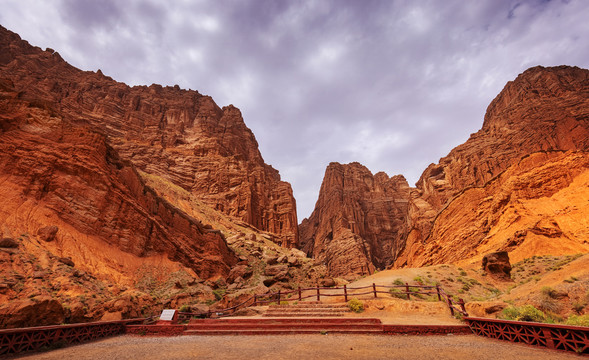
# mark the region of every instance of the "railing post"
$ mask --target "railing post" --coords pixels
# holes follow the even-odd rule
[[[253,306],[256,306],[257,304],[257,295],[254,295],[254,301]]]
[[[452,303],[452,301],[450,295],[448,295],[447,300],[448,305],[451,313],[451,316],[454,316],[454,309]]]
[[[320,301],[320,291],[319,286],[316,287],[317,297],[317,301]]]
[[[302,299],[301,287],[299,285],[298,290],[298,298],[300,302]]]
[[[405,283],[406,291],[407,299],[410,300],[410,295],[409,286],[407,282]]]
[[[441,297],[439,284],[436,284],[436,288],[438,299],[438,301],[441,301]]]
[[[281,296],[281,292],[282,291],[278,290],[278,294],[276,295],[278,295],[278,299],[277,302],[279,306],[280,304]]]
[[[372,284],[374,296],[376,299],[377,295],[376,287],[375,283]]]
[[[344,285],[344,294],[345,302],[347,303],[348,301],[347,288],[345,284]]]
[[[544,335],[544,338],[546,342],[546,347],[550,349],[554,349],[556,348],[555,345],[554,340],[550,331],[551,330],[545,327],[543,327],[541,328],[542,332],[542,335]]]
[[[458,304],[459,304],[464,314],[467,314],[465,307],[465,303],[463,299],[461,298],[459,298]]]

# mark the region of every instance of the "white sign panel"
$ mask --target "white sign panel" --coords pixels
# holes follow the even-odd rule
[[[161,314],[160,316],[160,320],[168,321],[172,321],[176,312],[176,310],[170,309],[164,309]]]

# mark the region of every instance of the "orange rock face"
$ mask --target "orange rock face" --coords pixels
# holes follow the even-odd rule
[[[308,219],[303,220],[300,229],[302,249],[310,256],[326,264],[329,272],[333,276],[358,275],[370,274],[376,269],[382,269],[392,264],[393,256],[398,250],[396,246],[403,239],[410,187],[402,176],[389,177],[381,172],[374,175],[365,167],[358,163],[345,164],[331,163],[327,168],[315,209]]]
[[[562,66],[551,68],[536,67],[523,72],[514,82],[509,82],[488,107],[482,129],[471,136],[467,142],[455,148],[437,164],[430,165],[422,175],[411,197],[408,235],[404,249],[398,256],[395,266],[415,266],[455,261],[479,254],[485,243],[494,244],[487,249],[489,253],[507,245],[499,242],[509,239],[512,245],[509,250],[514,251],[522,245],[522,229],[514,225],[516,221],[501,224],[501,215],[511,206],[519,207],[530,200],[554,196],[561,191],[579,191],[580,198],[575,201],[586,203],[588,194],[576,185],[575,176],[583,176],[585,152],[589,151],[589,70]],[[577,226],[572,226],[576,235],[564,236],[567,251],[587,251]],[[520,248],[519,260],[526,251],[529,256],[544,253],[555,246],[546,245]],[[561,203],[559,208],[536,209],[545,215],[547,221],[551,223],[551,211],[564,212],[569,206]],[[515,215],[513,219],[542,220],[529,211]],[[498,230],[499,223],[504,228],[498,244],[490,241],[489,236]],[[567,151],[581,151],[571,155],[562,155]]]
[[[327,170],[315,210],[309,219],[303,220],[300,229],[302,249],[327,264],[333,275],[370,273],[374,267],[381,268],[393,263],[395,267],[414,267],[482,258],[483,254],[505,250],[515,262],[534,255],[552,254],[557,255],[589,251],[587,240],[587,189],[589,138],[589,70],[562,66],[552,68],[532,67],[507,85],[488,107],[482,129],[471,136],[468,141],[454,149],[437,164],[432,164],[425,170],[415,188],[409,188],[405,181],[380,180],[359,164],[340,165],[331,163]]]
[[[0,192],[5,202],[0,212],[0,223],[6,231],[37,235],[45,241],[49,240],[43,233],[56,231],[51,235],[60,243],[68,234],[69,226],[80,233],[98,237],[107,243],[140,257],[164,253],[172,260],[179,262],[204,278],[227,275],[230,266],[236,262],[235,256],[228,248],[224,239],[217,234],[207,232],[203,225],[157,196],[153,190],[146,186],[132,165],[121,160],[117,151],[108,145],[104,136],[85,127],[73,126],[24,101],[13,99],[18,94],[5,88],[0,103],[4,128],[0,135]],[[78,239],[78,246],[82,246],[84,239]],[[27,214],[26,219],[18,218],[23,213]]]
[[[2,28],[0,32],[0,78],[11,80],[19,98],[38,105],[54,115],[74,124],[86,125],[105,135],[108,143],[123,159],[131,161],[136,168],[146,173],[160,177],[197,195],[206,203],[216,209],[250,224],[261,230],[276,234],[276,241],[287,247],[297,247],[298,241],[296,206],[290,184],[281,181],[278,172],[263,161],[253,134],[244,124],[240,111],[232,105],[220,109],[211,98],[194,91],[182,90],[178,87],[163,87],[158,85],[130,87],[105,76],[101,73],[83,72],[69,65],[55,52],[32,47],[17,36]]]

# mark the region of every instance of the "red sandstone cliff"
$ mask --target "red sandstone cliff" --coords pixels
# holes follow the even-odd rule
[[[121,159],[117,151],[109,146],[104,136],[84,126],[72,125],[39,106],[28,101],[18,100],[19,94],[15,92],[10,81],[2,80],[0,86],[0,191],[4,203],[0,211],[0,226],[5,237],[21,234],[37,235],[40,230],[49,226],[56,227],[53,236],[58,248],[54,249],[56,255],[72,257],[78,264],[96,261],[104,256],[84,251],[88,237],[101,240],[135,256],[146,257],[163,254],[191,269],[203,279],[227,275],[236,258],[220,235],[207,232],[203,225],[161,198],[145,184],[131,164]]]
[[[386,199],[390,196],[377,185],[379,173],[373,178],[369,171],[357,163],[346,165],[332,164],[327,168],[315,210],[309,219],[304,219],[300,226],[301,242],[304,250],[326,264],[334,275],[361,274],[392,263],[397,267],[447,263],[481,256],[485,252],[508,250],[515,259],[522,259],[526,256],[589,251],[585,220],[588,195],[586,191],[587,159],[589,148],[589,71],[575,67],[561,66],[551,68],[535,67],[524,72],[506,86],[488,107],[482,129],[454,149],[437,164],[432,164],[424,171],[415,188],[409,188],[404,181],[395,183],[392,193],[397,200],[393,206],[367,210],[362,199]],[[368,221],[367,212],[378,215]]]
[[[481,249],[477,250],[487,235],[493,232],[498,220],[496,214],[490,218],[488,212],[501,212],[508,204],[531,198],[541,198],[568,189],[583,168],[555,167],[555,172],[534,173],[534,177],[524,176],[519,168],[522,159],[539,152],[581,151],[577,156],[584,157],[589,148],[589,71],[575,67],[561,66],[551,68],[537,67],[529,69],[507,84],[503,90],[489,105],[482,129],[470,137],[468,141],[454,149],[437,164],[432,164],[425,170],[417,184],[417,189],[412,191],[408,217],[408,235],[406,243],[396,262],[395,266],[418,266],[422,264],[454,261],[477,254]],[[464,199],[472,195],[473,188],[483,189],[487,203],[494,203],[492,209],[477,206],[482,200],[475,200],[467,206]],[[517,177],[520,187],[530,187],[528,194],[507,191],[497,184],[502,182],[509,183],[516,181],[508,176]],[[512,230],[502,232],[508,239],[521,229],[513,227]],[[573,236],[575,243],[583,244],[583,239],[578,234]],[[554,180],[567,177],[554,188]],[[548,159],[543,166],[549,167],[552,160]],[[470,219],[468,224],[456,219]],[[457,204],[463,204],[458,208],[452,208]]]
[[[163,87],[158,85],[130,87],[101,74],[81,71],[68,64],[52,49],[43,50],[32,46],[4,28],[0,28],[0,77],[11,80],[19,99],[28,101],[73,124],[86,125],[105,135],[108,144],[123,158],[129,160],[141,171],[162,178],[191,192],[216,209],[276,235],[276,241],[287,247],[297,247],[298,241],[296,206],[290,184],[281,181],[277,170],[264,163],[254,136],[244,123],[240,111],[232,105],[220,109],[210,97],[176,87]]]
[[[367,168],[358,163],[345,164],[331,163],[326,170],[316,206],[309,219],[304,219],[300,226],[302,249],[310,256],[327,265],[329,273],[333,276],[360,275],[369,274],[376,269],[384,269],[392,263],[393,255],[398,251],[397,247],[404,235],[409,192],[409,187],[405,179],[400,175],[390,178],[383,172],[373,175]]]

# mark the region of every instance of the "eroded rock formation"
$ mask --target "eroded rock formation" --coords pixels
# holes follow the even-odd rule
[[[319,196],[315,209],[308,219],[303,220],[300,227],[302,249],[310,256],[327,265],[329,273],[333,276],[358,275],[370,274],[376,269],[383,269],[392,263],[393,255],[398,251],[396,247],[403,237],[410,189],[405,178],[399,175],[390,178],[383,172],[373,175],[367,168],[358,163],[345,164],[331,163],[326,170]]]
[[[500,280],[505,281],[511,281],[511,271],[512,269],[508,253],[507,251],[501,251],[487,254],[483,257],[482,264],[482,270],[493,277]]]
[[[12,82],[19,99],[27,101],[70,123],[86,125],[105,135],[108,143],[123,159],[131,161],[136,168],[150,175],[159,177],[196,195],[212,207],[258,228],[276,234],[276,241],[287,247],[297,247],[298,241],[296,206],[290,184],[281,181],[277,170],[264,163],[253,133],[245,125],[239,110],[231,105],[220,109],[210,97],[191,90],[183,90],[178,87],[163,87],[158,85],[129,87],[102,74],[100,70],[96,73],[80,71],[65,62],[58,53],[50,49],[44,51],[32,46],[4,28],[0,28],[0,77]]]
[[[202,224],[171,205],[146,186],[132,165],[122,160],[116,150],[108,145],[105,136],[97,133],[87,127],[72,125],[27,101],[16,99],[19,94],[5,87],[1,93],[0,110],[4,127],[0,135],[0,192],[4,203],[0,211],[0,226],[13,232],[36,235],[45,241],[50,241],[58,237],[62,246],[65,238],[77,237],[82,234],[100,239],[126,252],[142,257],[165,253],[171,260],[179,262],[204,278],[227,275],[230,266],[236,262],[236,258],[220,235],[208,232]],[[84,239],[79,239],[76,247],[83,247]],[[88,261],[78,257],[75,262]]]
[[[535,67],[524,72],[506,86],[488,107],[482,129],[470,137],[468,141],[454,149],[437,164],[432,164],[424,171],[414,189],[405,185],[397,188],[395,198],[409,200],[408,204],[397,201],[395,207],[385,207],[375,211],[377,225],[365,226],[365,203],[358,200],[367,197],[375,200],[384,193],[371,184],[371,175],[357,164],[344,165],[332,164],[328,167],[315,210],[309,219],[304,219],[300,226],[301,242],[304,250],[326,264],[337,275],[370,273],[372,266],[382,267],[392,263],[397,267],[416,267],[482,257],[484,253],[506,250],[515,261],[537,254],[563,254],[589,251],[584,209],[589,195],[586,190],[587,162],[589,147],[589,71],[575,67],[561,66],[551,68]]]
[[[468,141],[453,150],[437,164],[432,164],[424,171],[411,197],[407,243],[396,261],[396,266],[419,266],[425,264],[454,261],[479,254],[477,248],[493,233],[500,222],[500,215],[511,206],[523,204],[528,200],[553,196],[575,184],[575,177],[584,173],[583,161],[589,148],[589,71],[575,67],[561,66],[552,68],[536,67],[527,70],[507,85],[488,107],[482,129],[470,137]],[[521,238],[520,229],[511,225],[512,233],[507,238]],[[564,151],[577,151],[576,155],[567,155],[568,160],[562,158]],[[583,244],[583,240],[575,234],[573,243]],[[472,199],[473,193],[485,193],[478,200]],[[539,249],[527,248],[533,253],[543,252]],[[559,212],[567,207],[562,203]],[[512,188],[517,183],[517,190]]]

